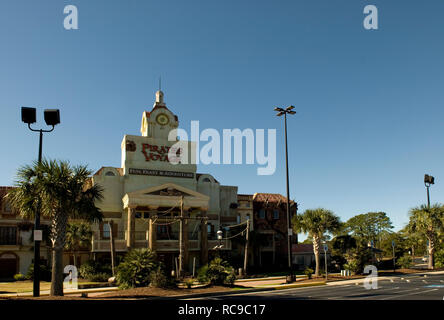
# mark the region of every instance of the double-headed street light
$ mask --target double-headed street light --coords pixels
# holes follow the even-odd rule
[[[290,203],[289,184],[288,161],[288,155],[287,132],[287,114],[295,115],[297,111],[293,111],[294,106],[290,106],[285,109],[277,107],[273,110],[278,111],[277,116],[281,116],[284,115],[285,131],[285,144],[286,166],[286,181],[287,203],[287,226],[288,230],[287,232],[288,238],[287,236],[288,258],[288,266],[290,275],[289,280],[287,277],[287,282],[293,282],[294,278],[292,264],[291,240],[292,235],[292,231],[290,223]]]
[[[36,129],[31,128],[31,124],[36,123],[36,108],[22,107],[21,112],[21,117],[23,122],[27,124],[29,129],[40,134],[39,143],[38,162],[40,165],[42,158],[42,141],[44,132],[50,132],[54,130],[55,125],[60,124],[60,113],[58,109],[48,109],[44,110],[44,119],[47,125],[53,127],[50,130]],[[40,200],[38,203],[35,215],[34,234],[34,259],[33,282],[33,296],[38,297],[40,293],[40,242],[42,241],[42,237],[40,227]]]
[[[424,179],[424,183],[426,187],[427,191],[427,195],[428,207],[430,210],[430,198],[429,189],[430,185],[434,184],[434,177],[427,174],[425,174]]]

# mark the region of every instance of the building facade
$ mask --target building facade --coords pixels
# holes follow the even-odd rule
[[[171,130],[178,128],[178,117],[166,106],[162,92],[158,90],[152,110],[143,112],[141,126],[141,136],[124,135],[121,145],[121,168],[103,167],[92,176],[92,183],[101,185],[104,189],[104,200],[96,204],[104,214],[105,219],[101,224],[94,226],[94,237],[92,243],[92,252],[97,256],[109,257],[110,247],[110,232],[112,232],[116,253],[123,253],[133,248],[150,248],[156,252],[159,259],[163,261],[168,268],[175,268],[179,254],[180,229],[182,229],[184,248],[184,269],[190,272],[193,265],[199,266],[208,262],[208,254],[220,243],[216,238],[216,233],[221,227],[237,223],[237,186],[223,186],[211,174],[197,173],[195,164],[191,164],[191,156],[195,151],[194,142],[180,141],[189,149],[188,163],[171,164],[167,152],[172,151],[177,140],[171,141],[167,138]],[[231,241],[223,240],[222,248],[216,250],[231,250]],[[181,148],[176,148],[175,154],[183,152]],[[111,219],[115,230],[110,230]]]
[[[0,279],[10,278],[14,275],[18,273],[26,274],[30,265],[33,261],[34,256],[33,247],[32,231],[34,226],[34,222],[23,218],[16,212],[12,208],[5,196],[13,187],[0,187]],[[47,260],[48,250],[45,250],[46,244],[44,241],[41,246],[41,258],[43,262]],[[46,226],[49,222],[42,219],[42,224]]]
[[[255,238],[253,243],[254,257],[254,262],[257,267],[263,269],[268,269],[285,268],[288,264],[288,246],[287,206],[286,197],[279,194],[267,193],[256,193],[252,196],[253,206],[253,222]],[[297,211],[297,206],[294,201],[290,201],[290,222],[292,217]],[[297,234],[292,237],[292,244],[297,242]]]

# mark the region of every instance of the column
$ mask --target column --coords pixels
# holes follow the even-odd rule
[[[201,255],[201,265],[204,265],[208,263],[208,239],[207,224],[207,220],[208,219],[204,218],[201,221],[201,242],[200,247],[201,247],[200,251]],[[201,215],[202,217],[206,216],[206,212],[202,210]]]
[[[128,249],[134,248],[135,246],[135,211],[136,211],[135,207],[128,207],[127,229],[127,245]]]
[[[151,218],[149,220],[149,232],[148,243],[149,247],[152,251],[156,251],[157,232],[157,229],[155,223],[154,225],[154,220],[155,219]]]
[[[184,262],[183,260],[184,271],[188,271],[189,261],[189,254],[188,231],[189,227],[188,229],[189,220],[187,219],[188,215],[188,213],[184,213],[183,226],[183,234],[184,254]]]

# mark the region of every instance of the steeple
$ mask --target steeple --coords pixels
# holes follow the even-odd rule
[[[156,100],[153,107],[160,106],[164,106],[164,107],[166,106],[164,102],[164,93],[160,90],[159,89],[156,93]]]

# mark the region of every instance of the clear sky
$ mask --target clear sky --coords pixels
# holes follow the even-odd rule
[[[276,128],[278,141],[277,172],[270,176],[258,176],[254,165],[209,166],[199,165],[198,172],[211,172],[222,184],[239,186],[239,193],[269,192],[285,194],[285,174],[282,119],[275,116],[274,106],[294,105],[298,113],[289,120],[290,196],[300,203],[300,211],[321,206],[332,210],[344,220],[356,214],[371,211],[386,211],[398,230],[406,223],[408,209],[427,201],[422,175],[428,172],[437,178],[431,190],[432,202],[444,202],[443,136],[444,68],[444,2],[440,0],[416,1],[347,0],[237,1],[178,1],[99,1],[39,1],[1,0],[0,5],[0,130],[1,136],[0,185],[12,185],[17,167],[37,158],[38,135],[30,132],[20,120],[20,106],[38,106],[39,124],[43,124],[43,108],[61,108],[61,122],[54,132],[44,136],[44,153],[46,157],[70,160],[72,164],[88,164],[93,171],[103,166],[120,166],[120,144],[124,134],[139,134],[142,111],[151,110],[160,75],[167,105],[179,118],[181,127],[188,130],[191,120],[199,120],[201,128],[264,128]],[[379,10],[379,29],[370,31],[363,29],[363,9],[366,4],[376,5]],[[79,29],[68,31],[63,28],[63,7],[69,4],[76,5],[79,11]]]

